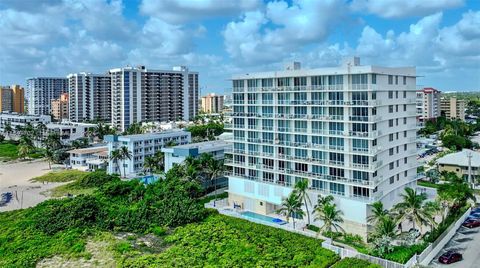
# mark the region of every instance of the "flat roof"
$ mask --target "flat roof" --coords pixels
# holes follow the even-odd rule
[[[192,143],[170,147],[170,148],[175,149],[187,149],[198,148],[199,151],[202,151],[207,150],[211,148],[228,146],[232,144],[223,140],[215,140],[213,141],[208,141],[196,143]]]
[[[261,72],[255,72],[243,74],[233,75],[232,78],[233,80],[238,79],[247,79],[266,78],[289,77],[314,76],[317,75],[333,75],[356,74],[374,73],[378,74],[397,75],[416,77],[416,67],[390,67],[370,66],[372,65],[364,66],[360,65],[358,66],[352,66],[348,67],[344,66],[322,68],[308,69],[286,70],[273,71]]]
[[[454,153],[449,154],[437,160],[437,164],[442,164],[460,166],[468,166],[468,155],[471,154],[471,166],[478,167],[480,167],[480,153],[478,152],[467,149],[465,149],[460,152]]]
[[[171,134],[175,134],[180,135],[190,133],[190,132],[180,129],[169,129],[171,130],[166,130],[161,132],[149,133],[138,134],[130,135],[118,136],[118,139],[125,139],[138,140],[142,139],[158,137],[167,136]]]
[[[106,146],[100,146],[96,147],[90,147],[86,148],[74,149],[66,152],[71,153],[85,154],[92,153],[97,153],[106,152],[108,151],[108,147]]]

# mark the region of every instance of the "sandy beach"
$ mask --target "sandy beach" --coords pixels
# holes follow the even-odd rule
[[[52,170],[48,170],[48,163],[42,160],[35,160],[37,161],[26,162],[0,163],[0,193],[9,192],[13,193],[13,198],[6,206],[0,207],[0,212],[12,210],[34,206],[39,203],[47,199],[48,198],[40,193],[47,190],[61,185],[61,183],[53,183],[45,184],[37,182],[30,182],[29,180],[35,177],[40,176]]]

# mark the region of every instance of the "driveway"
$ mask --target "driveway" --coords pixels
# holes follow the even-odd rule
[[[463,268],[476,268],[480,267],[480,227],[469,229],[465,227],[461,226],[457,232],[452,238],[440,252],[432,261],[428,267]],[[439,256],[449,250],[454,250],[460,252],[463,256],[463,260],[459,262],[447,265],[441,264],[438,261]]]

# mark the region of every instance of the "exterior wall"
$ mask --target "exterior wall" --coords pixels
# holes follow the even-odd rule
[[[219,113],[223,111],[224,96],[220,95],[210,94],[209,95],[202,97],[202,111],[206,113]]]
[[[50,113],[51,109],[50,105],[52,99],[58,99],[62,93],[66,93],[68,90],[68,78],[59,78],[39,77],[27,79],[27,92],[26,96],[28,105],[28,113],[35,115],[46,115]]]
[[[198,73],[191,72],[185,67],[175,67],[173,71],[161,70],[153,70],[147,69],[143,66],[134,68],[130,67],[114,69],[110,70],[110,76],[112,80],[112,124],[122,131],[128,128],[129,125],[136,122],[169,122],[182,120],[187,121],[198,113]]]
[[[233,77],[233,99],[232,124],[226,126],[234,132],[232,158],[226,162],[231,168],[229,179],[229,192],[237,196],[266,202],[270,207],[281,204],[281,199],[287,197],[296,181],[307,178],[314,201],[318,195],[333,195],[339,208],[344,211],[344,217],[354,229],[360,226],[361,233],[367,230],[366,219],[370,210],[369,205],[380,199],[388,209],[400,200],[399,194],[407,186],[415,186],[416,177],[416,81],[414,68],[390,68],[357,65],[355,61],[341,67],[306,70],[295,68],[283,71],[247,74]],[[259,204],[245,203],[245,209],[263,210]]]
[[[12,103],[12,111],[18,113],[22,114],[25,112],[24,107],[25,103],[24,90],[21,86],[17,85],[12,85],[11,87],[13,96],[11,97],[13,98]]]
[[[51,123],[46,125],[48,131],[52,132],[56,132],[60,135],[62,143],[67,144],[75,140],[86,137],[88,131],[96,126],[95,124],[75,123],[69,123],[55,124]]]
[[[69,100],[68,93],[63,93],[60,97],[59,99],[52,100],[51,103],[51,114],[53,118],[54,119],[58,121],[67,120],[69,119]]]
[[[13,94],[12,89],[11,89],[8,87],[0,87],[0,112],[12,112],[13,110],[13,102],[12,104]]]
[[[421,120],[429,120],[437,118],[441,115],[441,102],[440,104],[441,96],[441,92],[435,89],[431,88],[425,88],[417,92],[417,112]]]
[[[454,97],[449,97],[451,98],[442,98],[441,101],[441,112],[444,113],[446,118],[449,119],[459,119],[463,121],[465,121],[465,111],[466,105],[464,100],[458,100],[458,99]]]
[[[454,172],[458,177],[463,178],[468,178],[468,166],[449,165],[445,164],[438,164],[438,168],[439,172],[444,172],[442,171],[449,172]],[[474,178],[479,178],[480,176],[480,167],[471,166],[471,173]]]
[[[142,172],[143,172],[143,165],[145,157],[153,156],[156,152],[161,150],[168,142],[173,140],[179,144],[186,144],[191,142],[191,135],[189,132],[178,130],[180,131],[170,131],[158,133],[123,136],[115,136],[109,135],[104,138],[107,143],[108,151],[108,155],[111,155],[113,150],[120,148],[125,145],[132,154],[132,158],[127,160],[123,163],[120,162],[120,171],[114,162],[110,160],[107,169],[109,174],[118,173],[123,172],[123,165],[125,166],[125,170],[127,177],[133,177]]]
[[[39,123],[47,124],[51,122],[51,120],[50,116],[44,115],[24,115],[5,113],[0,113],[0,132],[4,133],[4,129],[6,124],[10,124],[14,132],[17,127],[23,127],[28,123],[35,125]]]
[[[70,95],[69,102],[69,107],[70,121],[75,122],[81,122],[87,120],[98,120],[106,122],[111,122],[111,79],[110,75],[105,75],[85,73],[77,73],[75,74],[70,74],[68,77],[69,82],[68,89]]]

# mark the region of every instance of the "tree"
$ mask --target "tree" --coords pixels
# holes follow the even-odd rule
[[[4,131],[7,135],[7,136],[10,140],[11,138],[10,136],[13,131],[13,129],[10,122],[6,122],[4,125]]]
[[[143,134],[144,132],[144,128],[142,128],[141,124],[137,122],[135,122],[130,125],[125,132],[126,135],[128,135]]]
[[[387,216],[382,218],[378,221],[372,234],[373,244],[378,252],[380,256],[384,256],[387,253],[392,251],[393,249],[392,245],[392,241],[398,237],[399,233],[397,227],[397,221],[391,216]]]
[[[402,221],[406,219],[412,222],[414,230],[417,224],[422,231],[422,226],[426,224],[436,225],[436,222],[432,220],[432,214],[428,209],[424,207],[424,204],[427,199],[426,193],[417,194],[416,190],[408,187],[405,188],[405,192],[401,194],[403,201],[395,205],[394,209],[398,214],[398,220]]]
[[[118,169],[121,175],[120,169],[119,162],[122,158],[122,157],[121,153],[119,149],[113,149],[110,156],[110,160],[117,166],[117,171]]]
[[[18,147],[18,153],[21,158],[24,159],[33,151],[33,146],[27,143],[20,143]]]
[[[184,165],[183,168],[183,174],[184,180],[191,181],[195,181],[200,182],[202,179],[199,173],[199,171],[197,167],[193,165]]]
[[[49,148],[46,148],[44,151],[44,156],[46,159],[48,163],[49,167],[50,170],[51,168],[51,163],[53,163],[55,159],[55,155],[53,150]]]
[[[298,195],[300,199],[303,203],[305,207],[307,216],[307,220],[309,226],[310,224],[310,216],[308,208],[308,204],[311,204],[311,201],[307,191],[308,191],[308,179],[305,178],[298,181],[297,181],[294,188]]]
[[[120,146],[120,153],[121,159],[123,163],[124,177],[126,177],[126,167],[125,163],[127,159],[130,160],[131,160],[132,156],[132,154],[128,149],[126,146],[122,146],[121,148]]]
[[[476,199],[473,191],[470,187],[467,182],[460,178],[453,172],[442,173],[443,178],[446,182],[446,183],[438,185],[437,192],[437,198],[442,204],[445,209],[445,216],[449,209],[454,210],[458,209],[466,204],[469,200],[476,201]]]
[[[323,222],[323,225],[319,229],[318,233],[325,232],[331,235],[330,239],[333,239],[333,229],[336,232],[340,231],[344,233],[344,229],[340,225],[340,223],[343,223],[343,212],[337,209],[336,205],[330,202],[328,203],[322,204],[315,206],[313,213],[317,215],[315,220],[319,220]]]
[[[285,216],[288,223],[291,217],[293,221],[293,227],[295,230],[295,216],[300,217],[304,216],[303,215],[303,211],[301,208],[301,202],[299,197],[296,191],[292,191],[289,196],[282,201],[281,208],[277,210],[277,214],[278,213]]]
[[[62,147],[61,138],[59,134],[60,133],[54,132],[50,132],[44,141],[44,143],[45,147],[52,150],[56,150]]]
[[[216,179],[222,175],[225,169],[225,167],[222,161],[211,158],[207,163],[207,172],[210,176],[210,182],[211,180],[214,186],[214,197],[215,195],[214,202],[214,207],[217,198],[217,194],[216,191],[217,187]]]
[[[391,216],[390,215],[389,211],[383,207],[383,203],[379,201],[375,201],[371,206],[372,207],[371,214],[371,215],[367,217],[367,222],[375,226],[379,222],[384,218],[387,217]]]
[[[155,152],[154,157],[156,161],[158,166],[158,170],[163,171],[164,169],[164,154],[161,150]]]
[[[158,164],[157,161],[154,156],[147,156],[149,157],[145,157],[144,164],[144,170],[152,174],[154,170],[156,170],[158,168]]]
[[[442,215],[442,223],[444,219],[442,211],[443,210],[441,204],[437,201],[427,201],[424,205],[424,209],[430,213],[432,217],[432,221],[435,222],[435,216],[440,215]],[[433,230],[434,225],[430,225],[431,229]]]

